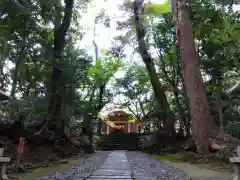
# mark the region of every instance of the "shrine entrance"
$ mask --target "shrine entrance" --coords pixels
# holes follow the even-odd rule
[[[124,111],[124,109],[120,107],[116,107],[108,111],[106,117],[104,120],[104,123],[102,123],[102,131],[100,131],[104,134],[117,133],[137,133],[138,131],[139,122],[129,122],[130,116],[132,115]]]
[[[124,133],[124,128],[114,128],[113,132],[116,133]]]

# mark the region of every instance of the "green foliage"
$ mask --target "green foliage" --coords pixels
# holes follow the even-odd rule
[[[75,5],[71,25],[67,35],[63,55],[58,63],[61,73],[61,78],[62,87],[58,89],[61,94],[62,117],[66,126],[79,128],[83,120],[90,122],[91,118],[96,117],[99,111],[100,86],[104,88],[102,105],[117,101],[115,97],[120,94],[119,102],[130,110],[136,119],[140,119],[153,110],[161,111],[156,104],[148,74],[145,67],[140,63],[129,63],[122,52],[126,45],[133,47],[136,54],[136,37],[135,30],[130,28],[133,23],[130,15],[128,20],[119,22],[119,28],[123,35],[116,38],[116,44],[103,52],[94,63],[84,49],[78,49],[76,45],[81,44],[81,38],[84,34],[84,30],[79,27],[80,18],[87,2],[77,1]],[[1,0],[0,4],[0,89],[8,89],[12,85],[12,105],[18,108],[20,112],[26,114],[25,124],[35,123],[43,120],[48,112],[50,91],[52,84],[52,79],[54,31],[62,17],[64,6],[58,1],[49,1],[45,0],[39,1],[25,1]],[[218,123],[218,113],[215,106],[219,100],[216,90],[220,89],[220,96],[224,117],[224,124],[239,119],[240,114],[239,109],[239,88],[229,93],[229,89],[239,82],[239,59],[240,39],[239,14],[226,10],[230,7],[221,2],[221,9],[216,5],[217,1],[198,0],[189,2],[193,27],[196,48],[199,54],[205,89],[212,111],[213,117]],[[152,18],[145,18],[148,42],[154,59],[158,75],[168,95],[170,106],[177,120],[187,116],[188,109],[181,77],[179,58],[176,47],[176,37],[175,24],[172,19],[171,11],[168,0],[165,0],[163,4],[145,4],[143,15]],[[108,17],[103,10],[97,19],[107,27],[111,25],[110,21],[114,17]],[[115,79],[115,75],[119,70],[124,71],[124,77]],[[132,9],[124,9],[132,13]],[[13,67],[9,69],[9,64],[13,64]]]
[[[150,3],[145,5],[144,8],[144,14],[149,15],[155,16],[159,16],[163,14],[168,13],[171,11],[169,5],[169,0],[163,0],[165,1],[161,4]]]
[[[127,67],[126,71],[127,71],[125,76],[123,78],[117,79],[116,86],[116,92],[121,94],[126,98],[122,98],[120,102],[117,102],[123,105],[134,115],[134,119],[138,119],[138,120],[144,117],[152,107],[153,103],[152,104],[153,98],[153,93],[151,89],[151,85],[148,76],[147,72],[145,68],[136,64],[132,64],[134,65]]]
[[[120,60],[112,57],[107,57],[107,56],[103,58],[105,60],[97,60],[95,63],[95,65],[91,66],[88,71],[89,76],[93,78],[96,82],[104,82],[104,83],[110,80],[111,76],[112,78],[116,71],[118,71],[122,64]]]
[[[232,12],[230,7],[223,2],[221,2],[221,8],[216,5],[216,1],[199,0],[189,2],[190,14],[193,26],[195,45],[201,61],[200,62],[202,72],[206,91],[214,120],[219,123],[218,111],[216,106],[219,101],[222,101],[222,108],[225,126],[230,121],[239,119],[239,101],[236,97],[238,91],[231,93],[227,93],[227,89],[229,89],[239,82],[239,63],[237,63],[239,59],[239,47],[240,43],[239,39],[239,13]],[[169,94],[170,107],[173,111],[177,119],[182,119],[180,113],[183,117],[187,117],[188,107],[186,103],[185,93],[182,84],[180,69],[179,56],[176,47],[176,35],[175,24],[170,13],[168,13],[170,10],[166,0],[165,5],[166,9],[166,12],[160,4],[146,4],[144,8],[144,15],[151,16],[151,18],[145,18],[144,21],[151,21],[145,24],[149,41],[147,41],[152,53],[152,48],[155,53],[152,54],[155,59],[156,67],[162,84],[164,84],[165,89]],[[131,92],[133,88],[128,88],[128,85],[138,78],[134,77],[131,81],[132,75],[128,78],[124,79],[122,83],[126,90],[124,92],[128,98],[127,102],[131,102],[131,100],[143,94],[140,89],[137,94],[136,92]],[[141,85],[137,82],[134,85],[134,87]],[[135,34],[131,32],[132,36],[134,38]],[[133,107],[133,103],[129,103],[131,107]],[[125,23],[131,24],[127,20]],[[218,96],[219,90],[220,91],[219,100]],[[125,43],[124,39],[121,43]]]

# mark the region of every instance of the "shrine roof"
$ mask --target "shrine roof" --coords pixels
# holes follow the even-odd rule
[[[130,115],[130,114],[126,112],[122,109],[118,108],[114,109],[113,109],[109,111],[108,110],[108,115],[107,113],[108,117],[122,116],[126,116]]]

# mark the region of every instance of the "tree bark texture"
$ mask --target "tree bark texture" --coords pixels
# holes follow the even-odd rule
[[[217,140],[226,141],[233,140],[238,143],[239,141],[230,137],[229,135],[221,133],[220,129],[216,125],[212,120],[209,106],[204,88],[203,81],[200,69],[200,62],[199,57],[196,51],[194,43],[194,39],[192,26],[189,14],[189,8],[186,0],[173,0],[172,3],[174,18],[176,22],[177,46],[179,50],[181,62],[181,71],[186,92],[190,107],[192,123],[193,134],[197,148],[198,152],[203,154],[209,151],[210,146],[215,146]]]
[[[72,15],[74,0],[65,0],[65,4],[64,16],[61,23],[59,27],[55,27],[54,37],[53,58],[52,74],[51,87],[48,111],[49,117],[50,115],[51,122],[50,122],[53,127],[57,125],[59,128],[61,123],[62,122],[59,122],[61,118],[62,95],[61,90],[63,88],[64,84],[62,84],[63,67],[62,66],[63,57],[62,56],[64,49],[65,41],[65,37],[68,30],[70,26]]]
[[[133,7],[134,11],[134,17],[136,29],[137,38],[139,47],[139,52],[145,64],[151,83],[157,101],[162,109],[164,114],[165,126],[165,127],[168,132],[170,137],[174,137],[175,135],[174,121],[172,112],[170,110],[169,104],[162,85],[160,81],[157,73],[155,67],[154,60],[148,52],[148,49],[146,43],[144,39],[146,34],[145,29],[141,21],[141,13],[143,2],[143,0],[135,0],[134,3]]]

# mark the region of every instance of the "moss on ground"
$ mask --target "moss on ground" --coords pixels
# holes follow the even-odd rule
[[[68,159],[67,162],[56,165],[53,165],[49,167],[37,168],[38,169],[27,170],[27,172],[26,173],[18,174],[14,174],[8,176],[12,178],[11,179],[31,180],[34,180],[38,178],[43,177],[55,172],[63,171],[63,170],[71,168],[71,167],[79,162],[80,158],[84,158],[82,154],[81,156],[78,156]]]
[[[159,155],[155,155],[151,156],[154,158],[152,159],[159,160],[163,160],[175,162],[179,162],[188,161],[188,162],[190,161],[194,161],[196,157],[196,154],[192,152],[178,152],[180,153],[172,154]]]
[[[186,163],[193,164],[201,168],[202,168],[215,171],[230,171],[231,169],[231,167],[229,163],[225,163],[218,160],[216,158],[214,154],[210,155],[206,157],[199,156],[198,154],[191,152],[181,152],[174,154],[156,155],[152,155],[152,158],[159,161],[168,161],[178,163],[184,162]]]

